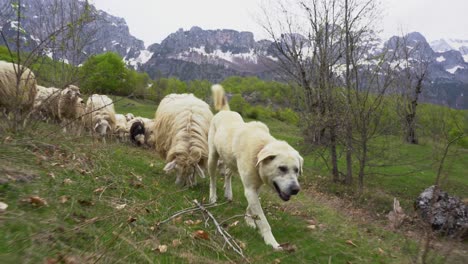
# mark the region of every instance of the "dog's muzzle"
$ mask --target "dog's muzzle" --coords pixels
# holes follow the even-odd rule
[[[296,184],[292,184],[288,187],[287,191],[283,191],[281,190],[276,182],[273,182],[273,184],[280,198],[284,201],[289,201],[292,195],[296,195],[298,194],[300,190],[300,186]]]

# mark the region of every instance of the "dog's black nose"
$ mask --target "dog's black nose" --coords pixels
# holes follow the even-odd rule
[[[300,190],[300,187],[297,185],[293,185],[295,186],[291,186],[290,191],[292,195],[296,195]]]

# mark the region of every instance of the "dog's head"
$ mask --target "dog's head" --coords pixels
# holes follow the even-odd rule
[[[300,190],[300,186],[297,178],[302,174],[303,159],[296,150],[295,150],[285,142],[281,141],[275,141],[264,146],[258,154],[256,167],[257,166],[259,174],[263,182],[268,185],[277,192],[280,198],[285,201],[288,201],[292,195],[296,195]]]

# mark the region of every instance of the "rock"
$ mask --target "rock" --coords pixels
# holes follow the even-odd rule
[[[433,195],[435,186],[431,186],[423,191],[415,201],[415,207],[423,221],[431,225],[433,230],[452,237],[467,237],[468,233],[468,207],[457,197],[450,196],[445,192],[439,189],[437,197],[433,200]]]

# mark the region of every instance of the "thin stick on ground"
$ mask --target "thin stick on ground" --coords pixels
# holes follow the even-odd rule
[[[190,207],[192,208],[187,208],[179,211],[174,214],[168,218],[164,220],[159,222],[159,224],[163,224],[177,217],[178,216],[188,213],[198,211],[202,209],[198,207]],[[207,208],[211,208],[219,206],[226,204],[226,202],[218,204],[208,204],[204,207]]]
[[[197,205],[200,210],[208,215],[212,220],[216,227],[218,231],[223,237],[226,243],[238,254],[245,259],[242,249],[228,232],[221,226],[213,215],[208,211],[206,207],[201,204],[196,200],[193,200],[193,203]]]

